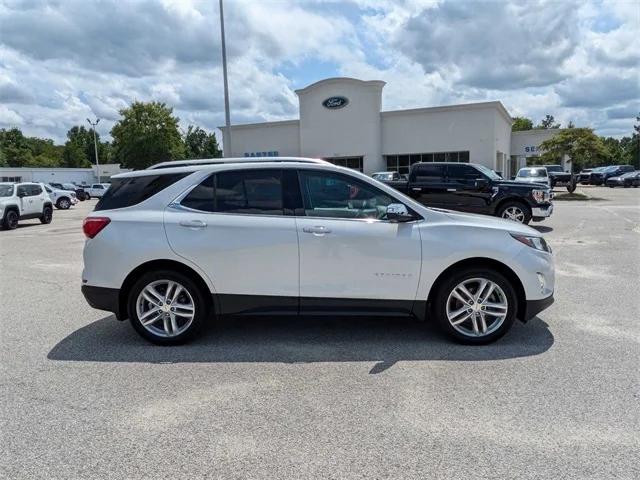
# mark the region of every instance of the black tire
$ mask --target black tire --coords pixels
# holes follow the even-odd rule
[[[43,210],[42,214],[40,218],[40,222],[43,224],[50,224],[52,220],[53,212],[53,210],[51,206],[48,205],[43,208]]]
[[[167,270],[155,270],[143,274],[134,284],[130,291],[127,301],[127,309],[130,322],[137,333],[150,342],[160,345],[177,345],[185,343],[194,337],[205,322],[209,314],[209,304],[205,295],[206,293],[201,290],[195,282],[185,275],[178,272]],[[194,311],[194,315],[190,325],[182,332],[175,336],[165,337],[154,333],[142,325],[141,321],[138,317],[136,305],[138,297],[144,288],[153,282],[165,280],[171,281],[179,283],[188,293],[193,301]],[[158,322],[162,322],[161,318]]]
[[[577,187],[577,183],[575,182],[571,182],[566,186],[567,190],[569,193],[573,193],[576,189]]]
[[[19,219],[19,213],[14,210],[7,210],[5,214],[2,224],[3,228],[7,230],[13,230],[17,228]]]
[[[494,342],[506,334],[512,326],[515,320],[518,307],[518,301],[515,289],[511,283],[500,273],[489,268],[479,268],[475,267],[458,270],[443,281],[438,287],[434,296],[433,311],[439,328],[457,342],[470,345],[481,345]],[[488,334],[480,336],[471,336],[457,330],[450,322],[447,316],[447,303],[454,289],[464,281],[477,278],[486,279],[499,286],[507,302],[507,313],[501,323],[496,323],[496,329],[491,331],[491,324],[487,322]],[[501,294],[495,290],[490,296]],[[466,329],[466,322],[458,328]],[[469,290],[472,294],[477,293]]]
[[[64,210],[69,209],[71,205],[71,203],[69,199],[65,197],[61,197],[56,203],[56,208]]]
[[[527,224],[531,221],[532,217],[532,213],[530,208],[525,204],[521,202],[517,201],[508,201],[501,205],[496,214],[496,216],[507,219],[506,212],[510,209],[518,209],[522,214],[523,219],[520,223]]]

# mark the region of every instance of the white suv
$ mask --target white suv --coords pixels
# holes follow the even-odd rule
[[[53,211],[51,200],[45,191],[44,185],[37,183],[0,183],[0,214],[1,226],[5,229],[13,229],[17,228],[19,220],[38,218],[44,224],[51,223]]]
[[[109,188],[111,184],[105,183],[99,183],[95,184],[92,184],[89,188],[85,190],[88,195],[88,199],[93,198],[101,198],[104,194]]]
[[[532,228],[506,220],[424,207],[396,190],[355,171],[308,159],[245,162],[224,159],[224,163],[129,172],[112,178],[112,186],[84,222],[85,242],[82,292],[92,307],[114,312],[118,319],[129,318],[137,333],[158,344],[178,344],[193,336],[212,312],[218,315],[240,314],[313,315],[392,315],[434,319],[453,339],[470,344],[488,343],[506,334],[516,318],[526,321],[553,303],[554,271],[552,254],[544,239]]]

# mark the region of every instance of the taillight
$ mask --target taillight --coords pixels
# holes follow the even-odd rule
[[[88,217],[84,219],[83,226],[83,232],[87,238],[92,239],[110,223],[110,218],[106,217]]]

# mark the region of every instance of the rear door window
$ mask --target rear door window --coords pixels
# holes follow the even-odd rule
[[[31,196],[36,196],[41,194],[42,192],[42,188],[38,185],[28,185],[28,194]]]
[[[421,164],[415,168],[414,173],[414,181],[421,183],[442,183],[444,179],[445,166],[440,164]]]
[[[221,172],[207,178],[197,186],[182,200],[181,204],[186,207],[201,211],[240,214],[284,215],[284,198],[282,184],[282,169],[252,170],[236,170]]]
[[[171,174],[160,174],[113,179],[111,186],[103,195],[97,204],[94,210],[107,210],[128,207],[140,203],[156,194],[181,179],[190,174],[190,172],[185,173]]]

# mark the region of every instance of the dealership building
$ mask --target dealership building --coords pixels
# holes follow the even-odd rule
[[[295,91],[299,100],[299,119],[231,126],[229,145],[224,144],[224,157],[298,156],[323,158],[336,164],[360,170],[368,174],[378,171],[395,171],[407,173],[411,164],[422,161],[472,162],[481,164],[500,172],[507,178],[527,163],[527,158],[537,156],[540,143],[555,134],[558,130],[534,130],[523,132],[511,132],[512,118],[501,102],[497,101],[390,111],[382,111],[382,92],[386,82],[376,80],[366,81],[350,78],[329,78]],[[226,127],[220,127],[224,134]]]

